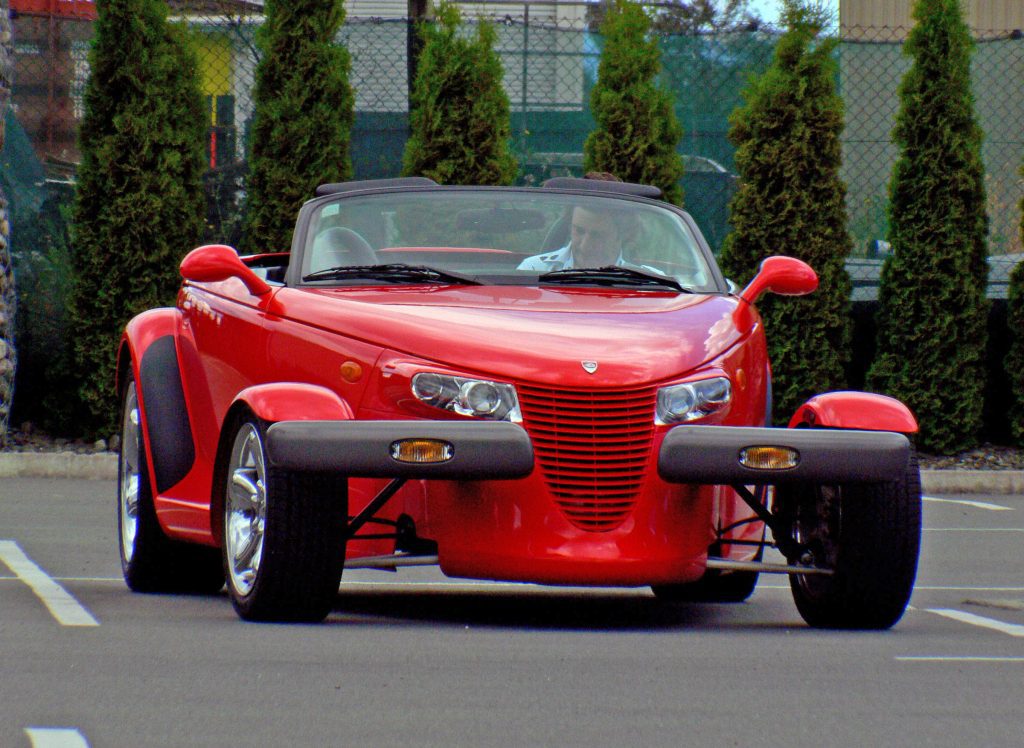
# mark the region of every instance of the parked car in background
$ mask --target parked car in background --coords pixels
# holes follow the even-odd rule
[[[787,428],[770,428],[771,372],[757,300],[763,293],[804,294],[815,290],[817,275],[801,260],[771,256],[742,291],[723,277],[697,225],[687,213],[663,202],[653,187],[567,178],[551,179],[542,188],[442,187],[424,178],[323,185],[299,212],[291,245],[244,258],[223,244],[195,248],[180,265],[184,281],[175,307],[149,310],[128,322],[118,355],[118,384],[123,404],[119,491],[119,544],[126,583],[136,591],[218,590],[225,581],[237,614],[246,620],[321,620],[334,606],[343,569],[436,564],[448,576],[568,585],[647,587],[663,600],[744,601],[763,571],[789,574],[796,605],[809,624],[826,628],[887,628],[901,618],[913,587],[920,536],[920,483],[910,436],[917,426],[907,407],[889,397],[853,392],[823,393],[798,408]],[[784,563],[764,561],[766,548],[782,551]]]

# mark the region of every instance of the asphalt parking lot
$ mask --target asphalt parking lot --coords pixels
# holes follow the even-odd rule
[[[1024,670],[1024,496],[944,495],[927,498],[921,567],[911,609],[893,631],[872,633],[815,631],[803,626],[783,577],[765,576],[747,604],[666,606],[645,590],[579,590],[446,579],[433,569],[345,573],[336,608],[322,626],[247,625],[237,619],[226,597],[137,596],[124,588],[116,556],[113,481],[9,478],[0,481],[0,633],[5,659],[0,698],[0,745],[53,747],[267,745],[429,745],[446,746],[755,744],[800,746],[899,745],[1021,745],[1020,685]]]

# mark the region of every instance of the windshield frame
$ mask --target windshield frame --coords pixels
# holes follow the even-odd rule
[[[324,206],[355,198],[363,198],[375,195],[430,193],[444,192],[449,193],[469,192],[480,194],[520,193],[536,198],[544,194],[588,197],[653,206],[676,215],[695,241],[696,248],[708,271],[708,282],[697,289],[697,293],[729,293],[728,285],[704,236],[690,214],[674,205],[658,200],[598,189],[591,190],[558,188],[426,185],[409,186],[385,186],[334,193],[309,200],[300,209],[292,239],[291,258],[285,278],[285,286],[303,288],[356,288],[379,283],[365,284],[342,283],[319,280],[304,281],[306,259],[305,254],[313,246],[310,234],[315,228],[315,222]],[[532,275],[519,276],[517,280],[479,278],[486,285],[509,285],[540,286],[539,278],[547,271],[539,271]],[[616,291],[631,291],[629,286],[621,286]],[[665,293],[678,293],[666,287]]]

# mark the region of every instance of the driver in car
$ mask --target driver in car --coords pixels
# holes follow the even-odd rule
[[[575,207],[572,212],[570,242],[560,249],[525,258],[518,267],[522,270],[549,271],[578,268],[595,268],[627,264],[622,255],[622,236],[619,217],[613,213],[598,212],[582,207]]]

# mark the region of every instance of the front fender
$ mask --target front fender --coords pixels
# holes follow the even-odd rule
[[[277,422],[268,429],[267,448],[270,464],[287,469],[320,472],[326,471],[361,477],[465,480],[499,480],[527,477],[534,469],[533,447],[525,429],[514,423],[485,421],[386,420],[382,421],[326,422]],[[437,460],[404,459],[394,454],[395,443],[405,440],[443,442],[448,446],[448,454]]]
[[[295,382],[277,382],[251,386],[238,393],[227,411],[220,430],[210,503],[211,531],[214,537],[223,537],[224,491],[217,488],[225,485],[227,463],[232,440],[231,425],[248,410],[264,422],[275,423],[283,421],[354,421],[353,411],[346,401],[330,389],[321,386]]]
[[[820,428],[835,428],[877,431],[887,431],[909,434],[918,432],[918,423],[909,408],[897,399],[880,394],[852,391],[837,391],[814,396],[798,408],[789,423],[789,427],[808,426]]]
[[[144,443],[152,475],[154,495],[159,495],[178,483],[193,469],[196,457],[193,435],[184,390],[177,343],[181,312],[173,308],[159,308],[142,313],[131,320],[126,327],[118,354],[117,387],[119,392],[128,378],[130,368],[136,384]]]
[[[665,481],[677,483],[720,484],[724,485],[873,482],[887,482],[896,480],[905,473],[910,445],[904,434],[871,430],[831,429],[823,430],[749,427],[681,425],[673,428],[666,434],[659,453],[658,472]],[[748,451],[772,447],[791,452],[793,459],[789,465],[757,464],[756,460],[748,461],[745,456]]]
[[[228,412],[233,412],[243,402],[258,418],[271,423],[282,421],[321,421],[354,420],[354,414],[350,405],[339,395],[328,388],[304,383],[286,382],[257,385],[241,390]]]
[[[131,366],[137,382],[139,375],[139,363],[148,348],[158,339],[169,335],[174,336],[179,329],[180,319],[180,311],[174,308],[157,308],[140,313],[129,321],[122,335],[117,355],[116,379],[115,384],[118,394],[124,385],[129,365]]]

